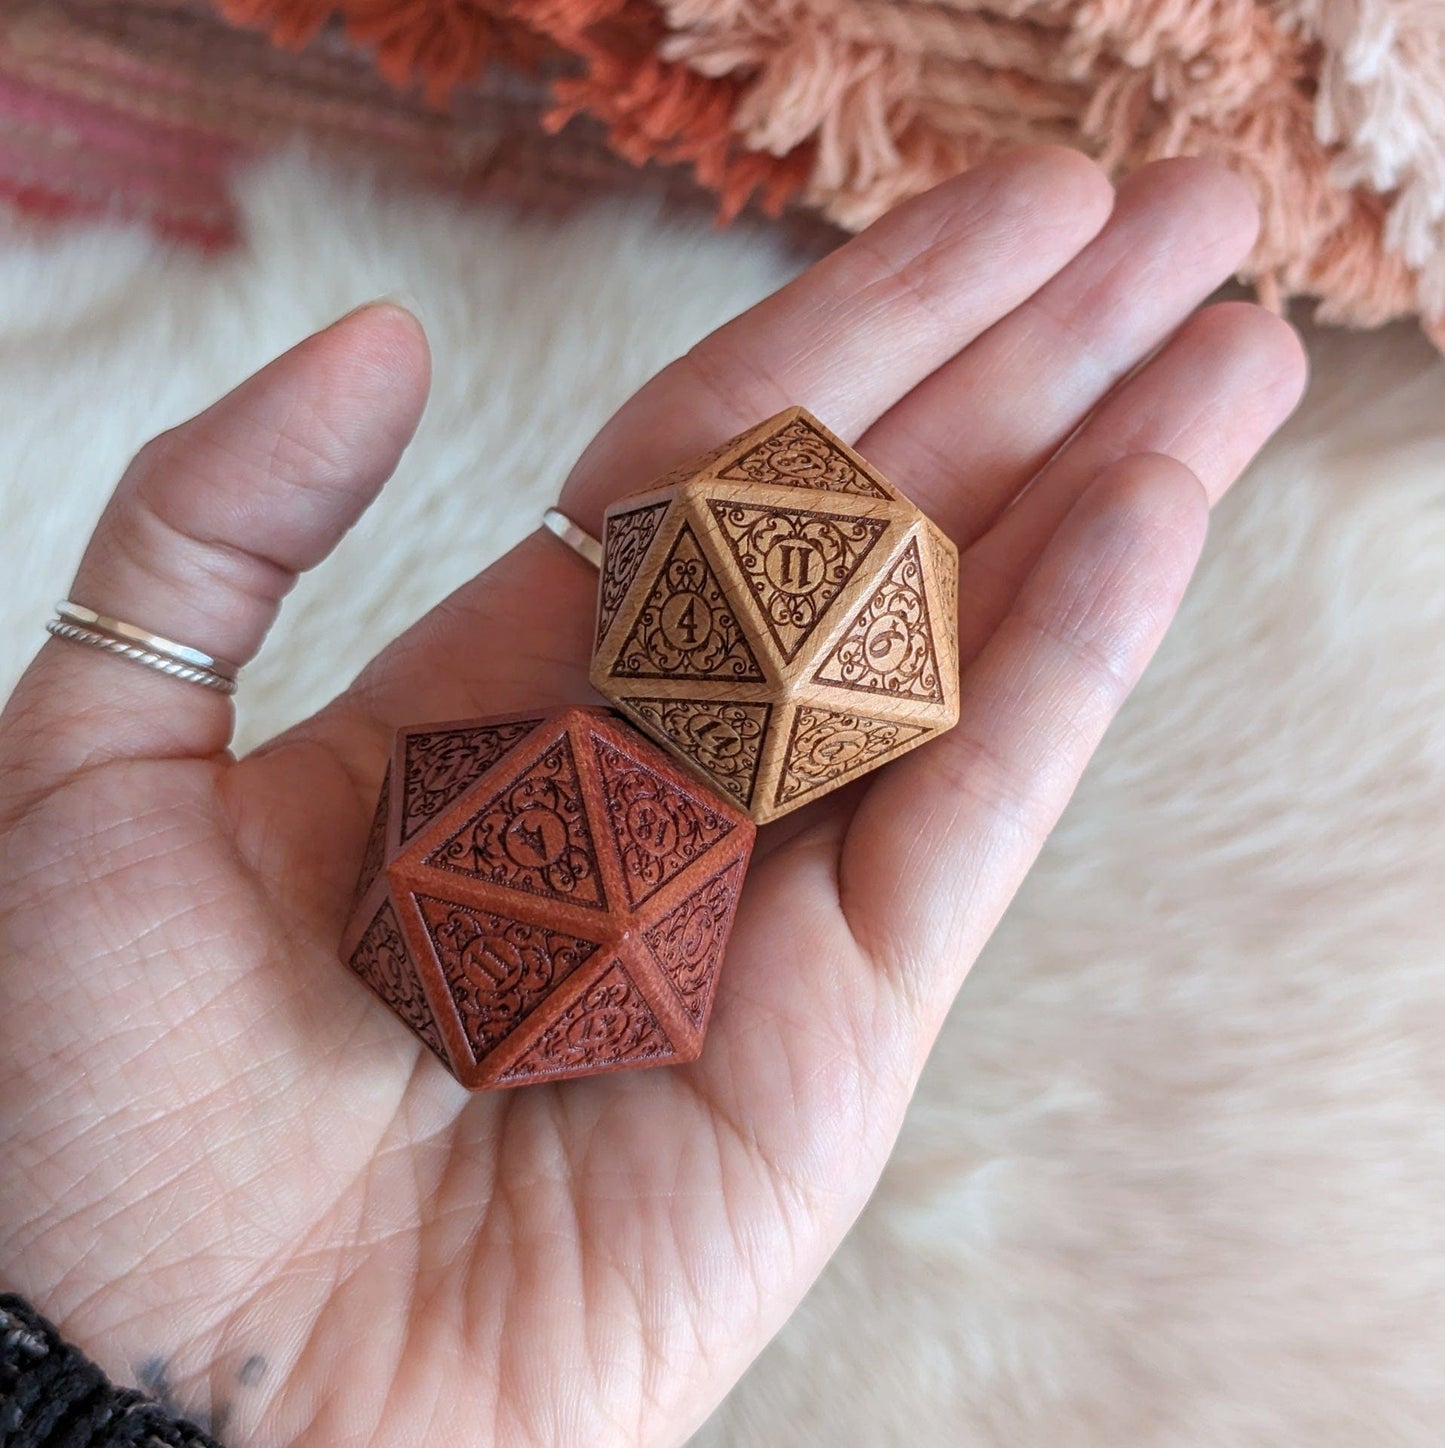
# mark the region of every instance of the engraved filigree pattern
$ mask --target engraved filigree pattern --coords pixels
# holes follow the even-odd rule
[[[570,744],[565,736],[488,802],[471,820],[425,859],[425,863],[532,894],[556,898],[587,907],[606,908],[595,851],[588,825]]]
[[[513,723],[415,734],[407,739],[405,748],[401,838],[403,843],[460,796],[476,780],[541,721],[535,719]]]
[[[361,867],[353,897],[353,905],[360,902],[381,870],[385,856],[385,842],[390,794],[391,770],[389,765],[384,774],[377,803],[369,829]]]
[[[764,677],[729,604],[690,527],[684,526],[675,540],[662,569],[610,672],[617,677],[668,678],[704,678],[761,682]]]
[[[423,990],[409,957],[391,903],[383,903],[350,957],[349,967],[373,988],[444,1063],[448,1058]]]
[[[661,502],[611,516],[606,520],[599,600],[598,641],[611,625],[626,594],[636,577],[646,553],[669,506],[667,502]]]
[[[806,707],[798,707],[776,795],[776,803],[783,804],[836,784],[842,777],[863,771],[899,747],[927,732],[922,728],[907,724]]]
[[[721,963],[743,879],[745,863],[739,860],[711,879],[702,888],[644,931],[644,938],[679,997],[691,1021],[700,1029],[703,1025],[717,972]]]
[[[785,486],[796,486],[882,498],[890,495],[859,469],[847,455],[804,419],[797,418],[746,452],[718,476],[725,479]]]
[[[419,895],[415,899],[475,1059],[480,1059],[510,1033],[561,982],[598,949],[596,943],[487,912]]]
[[[944,698],[923,584],[922,566],[916,541],[911,541],[886,578],[826,658],[815,675],[816,680],[870,693],[942,703]]]
[[[506,1071],[503,1079],[525,1078],[663,1059],[676,1054],[649,1005],[620,964],[614,964],[572,1004]]]
[[[762,748],[771,712],[771,705],[717,701],[696,701],[661,698],[631,698],[621,701],[629,713],[658,737],[667,739],[703,770],[714,782],[738,799],[745,808],[751,805]]]
[[[778,509],[712,500],[709,506],[786,660],[791,660],[888,526],[886,520]]]
[[[608,742],[594,735],[593,739],[612,832],[616,842],[631,905],[640,905],[733,830],[733,823],[703,800],[690,796]]]

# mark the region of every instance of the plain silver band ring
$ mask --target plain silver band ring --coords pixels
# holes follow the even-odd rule
[[[545,527],[595,568],[600,568],[602,557],[601,543],[558,509],[550,508],[543,513],[542,521]]]
[[[148,651],[225,679],[234,680],[239,672],[238,666],[194,648],[153,633],[68,600],[63,600],[54,606],[59,618],[86,629],[136,645]]]
[[[52,636],[95,647],[141,664],[173,678],[198,685],[228,696],[236,693],[237,685],[235,678],[228,678],[218,673],[151,650],[134,643],[69,622],[61,617],[48,621],[45,628]]]

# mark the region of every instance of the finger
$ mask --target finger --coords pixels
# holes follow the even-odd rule
[[[637,490],[669,468],[792,404],[806,405],[844,438],[856,438],[895,402],[1048,282],[1097,234],[1109,215],[1114,195],[1101,170],[1076,151],[1032,146],[988,162],[897,208],[784,288],[712,335],[653,379],[617,413],[580,460],[566,486],[562,506],[585,527],[597,532],[603,507],[620,493]]]
[[[976,656],[1008,613],[1020,587],[1062,519],[1106,465],[1131,454],[1157,452],[1184,459],[1215,503],[1293,408],[1304,385],[1304,358],[1295,332],[1274,315],[1248,304],[1222,303],[1193,317],[1166,351],[1138,376],[1095,426],[1092,421],[1048,471],[998,526],[961,556],[959,633],[963,663]],[[870,783],[864,780],[772,826],[758,853],[783,846],[787,836],[814,826],[829,813],[847,817]]]
[[[416,427],[425,397],[428,367],[425,340],[416,320],[395,305],[376,305],[357,311],[286,353],[206,411],[146,446],[127,470],[85,553],[69,596],[78,603],[239,664],[254,656],[297,574],[322,560],[375,496]],[[51,640],[18,688],[10,715],[24,721],[27,750],[37,768],[62,773],[108,757],[207,756],[225,748],[232,724],[229,699],[73,642]]]
[[[980,535],[1105,395],[1176,329],[1244,261],[1258,230],[1258,209],[1245,183],[1217,163],[1185,158],[1146,166],[1122,185],[1108,226],[1065,269],[966,350],[926,379],[870,430],[860,448],[893,478],[963,546]]]
[[[841,855],[839,885],[843,906],[863,952],[916,1003],[931,1033],[1060,814],[1107,726],[1131,690],[1173,618],[1199,554],[1206,528],[1208,501],[1200,482],[1177,460],[1150,454],[1126,458],[1106,468],[1067,516],[999,628],[964,677],[960,721],[954,730],[885,771],[857,809]]]
[[[1104,224],[1113,194],[1098,167],[1073,151],[1043,146],[1022,150],[968,172],[894,211],[768,299],[720,329],[645,385],[609,422],[572,471],[560,505],[589,531],[600,532],[602,508],[687,457],[797,401],[815,408],[828,424],[853,437],[928,373],[974,339],[1068,263]],[[323,716],[327,725],[401,722],[427,711],[437,718],[590,698],[585,676],[597,575],[549,536],[531,539],[445,602],[365,670],[351,694]]]
[[[1297,335],[1287,323],[1262,308],[1244,303],[1222,303],[1196,314],[1159,354],[1104,403],[1019,500],[960,561],[960,639],[962,658],[970,658],[984,645],[1060,523],[1103,467],[1129,454],[1156,452],[1177,458],[1199,478],[1211,502],[1216,503],[1297,404],[1306,382],[1306,360]]]

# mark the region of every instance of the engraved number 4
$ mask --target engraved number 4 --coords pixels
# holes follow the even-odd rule
[[[685,608],[678,618],[677,627],[682,631],[685,642],[689,645],[697,643],[698,623],[696,605],[696,599],[689,599]]]

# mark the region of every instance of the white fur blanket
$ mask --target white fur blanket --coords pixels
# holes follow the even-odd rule
[[[1183,618],[959,1001],[875,1201],[817,1289],[698,1440],[699,1448],[1004,1448],[1438,1448],[1445,1439],[1445,364],[1411,331],[1310,335],[1316,381],[1301,414],[1225,506]],[[381,503],[326,567],[302,584],[243,691],[243,745],[323,701],[379,642],[530,528],[589,433],[646,373],[788,274],[794,264],[768,233],[661,223],[645,199],[605,205],[583,219],[530,221],[372,189],[291,158],[252,177],[246,201],[250,241],[243,254],[204,261],[119,230],[0,235],[0,694],[8,691],[114,477],[133,448],[308,330],[375,293],[401,294],[427,322],[436,350],[436,392],[415,448]]]

